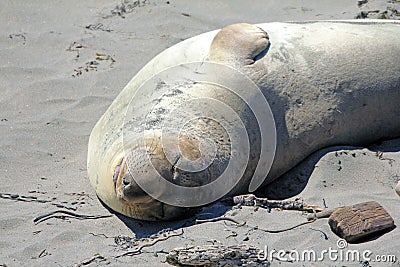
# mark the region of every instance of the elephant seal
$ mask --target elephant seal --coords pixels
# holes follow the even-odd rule
[[[198,210],[194,205],[175,205],[158,200],[157,194],[168,196],[177,192],[167,190],[163,180],[185,188],[201,187],[214,182],[229,166],[230,157],[235,156],[249,160],[237,170],[238,179],[226,196],[255,190],[251,185],[258,167],[266,173],[262,180],[263,187],[288,171],[315,151],[331,145],[360,145],[400,136],[400,23],[386,20],[349,20],[345,21],[321,21],[259,24],[255,25],[241,23],[228,26],[219,31],[208,32],[181,42],[162,52],[147,64],[127,85],[96,124],[90,136],[88,156],[88,173],[91,183],[100,199],[112,209],[127,216],[144,220],[170,220],[186,216]],[[188,78],[186,82],[169,82],[167,77],[184,76],[192,61],[211,65],[204,81],[200,82]],[[238,120],[244,127],[247,140],[239,140],[237,152],[232,151],[233,144],[238,137],[231,138],[228,127]],[[219,120],[200,116],[190,116],[200,111],[207,111],[214,115],[219,114],[218,107],[202,101],[206,98],[219,103],[228,110]],[[251,104],[263,97],[268,101],[265,115],[268,124],[256,114]],[[207,198],[208,191],[204,190],[200,195],[173,195],[177,201]],[[266,139],[267,146],[262,146],[262,127],[271,133]],[[144,191],[146,180],[157,192]],[[187,75],[194,75],[200,80],[203,73],[191,70]],[[253,90],[254,86],[262,93],[261,97]],[[238,132],[236,126],[231,129],[234,134]],[[199,104],[190,103],[198,98]],[[230,87],[240,88],[232,91]],[[224,185],[220,183],[214,189]]]

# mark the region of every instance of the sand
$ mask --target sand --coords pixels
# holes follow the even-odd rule
[[[92,261],[88,266],[167,266],[164,253],[176,247],[220,242],[227,245],[246,243],[263,248],[304,251],[309,248],[319,252],[330,247],[336,250],[338,238],[330,229],[326,219],[281,234],[271,234],[222,222],[195,225],[193,218],[176,222],[160,223],[146,223],[114,215],[99,202],[89,182],[86,171],[87,142],[91,129],[112,101],[137,71],[158,53],[186,38],[236,22],[258,23],[276,21],[330,19],[351,19],[357,16],[379,17],[383,15],[399,18],[390,7],[399,9],[397,1],[371,1],[358,7],[357,1],[217,1],[187,1],[181,0],[128,2],[123,10],[119,1],[92,1],[4,1],[0,3],[0,144],[1,193],[0,204],[0,266],[71,266],[97,254],[108,257],[124,253],[121,236],[147,238],[163,229],[184,230],[183,234],[144,248],[140,255]],[[400,177],[400,138],[366,147],[333,147],[317,153],[265,190],[264,195],[272,197],[301,197],[308,203],[332,208],[373,200],[379,201],[394,219],[396,225],[400,224],[399,196],[393,191]],[[280,229],[305,221],[305,216],[300,212],[255,210],[252,206],[235,209],[218,204],[204,210],[202,217],[207,217],[208,212],[230,216],[249,225],[267,229]],[[398,227],[371,241],[349,245],[347,249],[362,251],[372,250],[372,258],[378,255],[393,255],[400,259],[400,231]],[[80,214],[113,215],[108,218],[90,220],[62,219],[52,218],[38,224],[33,223],[33,218],[58,209],[55,205],[60,201]],[[272,259],[272,266],[363,266],[357,261],[333,261],[327,258],[322,262],[287,263]],[[6,199],[4,193],[19,195],[22,200],[27,196],[52,202],[40,203]],[[372,266],[400,266],[399,260],[394,263],[371,263]],[[152,242],[151,238],[139,243]]]

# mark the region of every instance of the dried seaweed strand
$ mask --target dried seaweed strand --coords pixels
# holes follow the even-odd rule
[[[63,219],[67,217],[71,218],[80,219],[95,219],[111,217],[113,215],[87,215],[79,214],[72,212],[64,210],[56,210],[37,217],[32,221],[36,224],[37,224],[51,218],[59,218]],[[70,216],[60,215],[54,215],[58,213],[62,213],[68,215]]]
[[[92,257],[84,260],[79,263],[75,264],[74,267],[79,267],[90,264],[91,263],[97,259],[105,260],[107,259],[99,254],[96,254]]]
[[[139,246],[139,247],[134,250],[130,251],[124,253],[113,257],[114,258],[119,258],[125,256],[131,256],[139,254],[143,253],[142,252],[141,250],[146,247],[148,247],[152,246],[161,241],[163,241],[168,239],[171,237],[179,236],[184,234],[184,231],[182,227],[181,232],[168,235],[167,236],[158,238],[149,243],[144,244]]]
[[[4,193],[0,193],[0,198],[13,200],[18,201],[27,202],[31,202],[48,203],[53,201],[51,200],[45,200],[37,199],[37,197],[33,196],[23,196],[16,194]]]
[[[54,199],[51,200],[47,199],[39,199],[35,196],[25,196],[16,194],[4,193],[0,193],[0,198],[13,200],[15,201],[28,202],[47,203],[48,203],[55,206],[72,210],[76,210],[77,209],[76,207],[65,204],[60,201],[54,201]]]
[[[304,225],[312,223],[317,219],[311,219],[313,220],[306,221],[287,228],[275,230],[269,230],[261,228],[260,228],[257,226],[251,226],[247,225],[247,227],[249,227],[255,230],[258,230],[269,233],[279,233],[291,230]],[[234,219],[229,217],[225,217],[221,216],[222,217],[218,217],[209,219],[200,220],[196,220],[196,223],[215,222],[224,220],[233,222],[239,226],[243,226],[246,225],[246,222],[241,223]]]
[[[316,219],[312,220],[297,224],[291,227],[285,228],[284,229],[272,230],[263,229],[258,227],[254,227],[253,226],[254,230],[258,230],[269,233],[279,233],[289,231],[304,225],[312,223],[316,221]]]
[[[98,259],[104,260],[111,259],[115,259],[126,256],[131,256],[138,255],[142,253],[142,249],[146,247],[150,247],[161,241],[164,241],[172,237],[179,236],[184,234],[184,230],[182,228],[180,233],[174,233],[163,237],[159,237],[159,238],[153,240],[153,242],[147,243],[140,246],[134,250],[125,252],[125,253],[119,255],[106,257],[99,254],[96,254],[92,257],[84,260],[79,263],[75,264],[74,267],[79,267],[90,264],[91,263]],[[161,250],[157,251],[155,252],[157,253],[168,253]],[[96,234],[90,233],[94,236]]]
[[[213,218],[207,219],[196,219],[196,224],[198,224],[210,222],[225,221],[229,221],[234,223],[238,225],[244,225],[245,223],[240,224],[237,220],[233,219],[234,218],[220,216],[220,217]]]

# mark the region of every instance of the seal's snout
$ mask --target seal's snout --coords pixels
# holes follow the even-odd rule
[[[120,165],[116,167],[116,172],[118,168],[118,176],[115,182],[115,188],[118,199],[123,202],[130,202],[138,204],[144,202],[149,202],[150,201],[149,197],[139,186],[135,181],[132,176],[127,167],[125,158]]]
[[[145,193],[135,180],[135,175],[139,179],[146,175],[147,169],[144,163],[147,159],[145,158],[148,153],[149,152],[142,148],[135,148],[130,151],[125,151],[126,155],[120,165],[116,167],[115,172],[114,177],[117,176],[115,183],[115,189],[118,200],[125,205],[135,205],[147,203],[154,201],[155,200]]]
[[[126,213],[130,214],[131,217],[149,220],[166,220],[179,218],[195,212],[200,208],[192,208],[173,206],[162,202],[147,193],[141,186],[145,183],[152,185],[158,190],[152,193],[156,195],[166,193],[167,189],[162,186],[162,183],[156,182],[162,179],[177,185],[191,187],[200,185],[209,179],[210,173],[207,169],[194,173],[177,167],[181,161],[188,158],[195,161],[199,159],[199,150],[198,143],[191,140],[179,141],[179,156],[175,151],[167,153],[168,148],[164,146],[159,139],[148,141],[145,145],[136,147],[125,151],[125,156],[122,162],[115,167],[114,177],[117,176],[115,182],[115,190],[118,200]],[[164,143],[168,143],[172,144],[173,140],[164,140]]]
[[[150,137],[139,145],[134,145],[129,149],[125,149],[123,161],[115,169],[114,177],[117,176],[115,183],[115,191],[118,201],[124,209],[124,214],[130,214],[131,217],[150,220],[161,220],[176,219],[198,211],[200,207],[194,206],[176,205],[171,202],[161,200],[160,196],[170,196],[179,203],[179,199],[187,199],[186,195],[180,191],[171,190],[171,185],[181,188],[187,188],[200,187],[208,184],[224,170],[226,166],[225,159],[221,157],[215,160],[216,148],[213,140],[205,138],[198,138],[182,135],[178,138],[160,137]],[[205,196],[210,193],[204,192]],[[204,196],[194,196],[200,198]],[[147,216],[151,213],[151,217]]]

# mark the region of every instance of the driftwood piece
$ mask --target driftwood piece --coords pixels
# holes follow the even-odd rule
[[[265,208],[269,210],[274,209],[288,210],[305,211],[310,211],[308,212],[317,211],[322,211],[323,209],[317,206],[313,205],[306,205],[302,199],[286,200],[269,200],[266,198],[259,198],[252,194],[244,194],[246,195],[233,196],[233,204],[238,205],[247,206],[251,206]]]
[[[234,204],[238,205],[249,206],[258,206],[264,208],[272,209],[273,208],[287,209],[291,209],[298,210],[303,209],[303,201],[299,200],[282,200],[284,201],[269,200],[266,198],[259,198],[252,194],[248,194],[246,195],[242,195],[233,197],[233,200]]]
[[[380,204],[374,201],[369,201],[351,206],[347,206],[335,209],[329,217],[329,224],[333,232],[342,238],[349,242],[353,242],[374,233],[390,228],[394,226],[394,220]]]
[[[260,250],[256,247],[243,244],[241,245],[227,246],[220,244],[212,245],[196,246],[176,248],[169,252],[169,254],[165,257],[168,263],[175,266],[186,266],[211,267],[224,266],[228,267],[239,266],[270,266],[270,263],[266,260],[262,260],[257,257]]]

